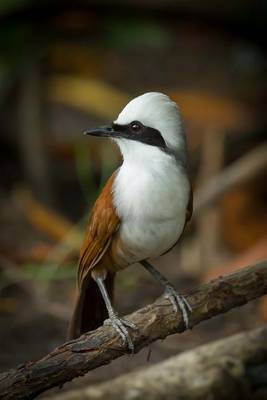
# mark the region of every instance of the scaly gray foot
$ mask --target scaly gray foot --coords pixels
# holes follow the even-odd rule
[[[104,324],[111,324],[116,331],[120,336],[122,338],[123,344],[127,346],[131,353],[134,353],[134,345],[127,328],[130,328],[134,330],[138,330],[138,327],[133,323],[129,321],[119,318],[116,314],[112,314],[108,319],[104,321]]]
[[[189,316],[191,312],[192,314],[192,308],[184,296],[178,294],[174,287],[167,285],[165,291],[165,297],[167,297],[170,301],[172,305],[174,312],[177,313],[179,308],[182,314],[183,319],[186,329],[188,329],[189,325]]]

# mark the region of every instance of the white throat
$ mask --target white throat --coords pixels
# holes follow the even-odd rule
[[[148,145],[142,143],[137,141],[133,141],[125,139],[115,139],[116,142],[120,149],[124,162],[125,163],[132,163],[138,165],[140,162],[148,164],[152,163],[156,161],[162,161],[167,158],[169,161],[170,156],[161,149],[157,147]]]
[[[158,148],[137,142],[118,140],[124,160],[116,177],[113,188],[114,201],[117,212],[121,220],[120,232],[122,239],[135,256],[132,262],[151,257],[157,257],[169,249],[178,239],[184,227],[186,211],[189,195],[189,183],[184,168],[180,166],[175,157],[168,154]]]

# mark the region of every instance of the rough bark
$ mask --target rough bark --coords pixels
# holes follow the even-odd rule
[[[124,354],[125,350],[120,338],[110,326],[103,326],[94,331],[84,335],[76,340],[64,344],[37,362],[29,362],[17,368],[0,374],[0,399],[31,399],[48,389],[62,384],[84,374],[90,370],[108,363]],[[226,277],[217,279],[201,286],[186,296],[193,309],[190,319],[190,327],[195,326],[200,322],[239,306],[267,293],[267,259],[257,264],[243,269]],[[128,319],[133,322],[139,327],[138,331],[131,332],[136,352],[158,339],[163,339],[168,335],[184,331],[184,325],[180,314],[174,314],[168,300],[162,297],[155,302],[129,315]]]
[[[178,400],[205,400],[211,398],[218,400],[239,399],[249,399],[261,392],[267,396],[267,326],[245,333],[238,334],[215,342],[204,345],[147,368],[120,377],[104,383],[58,395],[52,397],[51,400],[101,400],[105,399],[114,400]]]

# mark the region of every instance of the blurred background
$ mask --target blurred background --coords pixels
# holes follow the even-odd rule
[[[148,91],[161,91],[171,96],[181,107],[187,133],[195,208],[193,219],[182,240],[173,250],[155,263],[179,289],[186,290],[216,277],[267,257],[266,112],[266,37],[267,3],[248,0],[230,2],[156,0],[75,1],[0,0],[0,143],[1,147],[0,232],[0,369],[4,370],[26,361],[37,359],[64,341],[76,293],[75,273],[79,248],[90,207],[107,178],[122,162],[118,150],[110,141],[85,137],[81,134],[85,129],[111,122],[130,98]],[[151,363],[217,338],[260,325],[267,320],[267,300],[263,298],[204,323],[192,331],[173,336],[152,346]],[[122,315],[151,302],[161,294],[161,289],[138,264],[117,276],[116,306]],[[147,363],[148,348],[133,357],[124,357],[64,386],[64,390],[113,377]]]

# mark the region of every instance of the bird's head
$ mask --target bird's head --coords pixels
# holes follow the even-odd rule
[[[180,112],[176,104],[168,96],[158,92],[149,92],[135,98],[126,105],[117,118],[110,126],[105,126],[90,130],[85,133],[90,135],[113,138],[118,144],[124,157],[130,154],[137,153],[141,154],[149,152],[153,149],[168,154],[176,156],[185,152],[185,136],[183,130]]]

